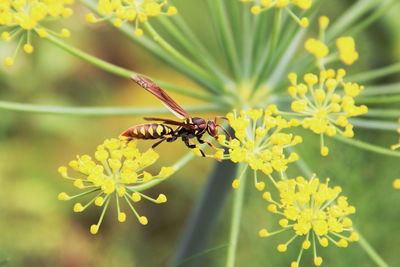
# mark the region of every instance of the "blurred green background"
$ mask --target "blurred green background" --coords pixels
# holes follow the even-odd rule
[[[130,126],[142,121],[141,117],[92,117],[37,115],[0,110],[0,265],[13,266],[165,266],[172,257],[180,234],[212,166],[212,160],[197,158],[167,181],[148,192],[154,196],[164,192],[168,197],[168,203],[156,205],[143,201],[136,206],[141,213],[149,218],[149,224],[141,227],[129,212],[127,222],[118,223],[115,210],[109,209],[98,234],[94,236],[89,233],[89,226],[97,221],[100,210],[95,206],[80,214],[72,213],[72,202],[57,201],[57,194],[62,191],[77,192],[70,183],[62,179],[57,172],[58,166],[66,164],[78,154],[90,154],[106,138],[114,137]],[[20,53],[13,68],[0,68],[0,99],[6,101],[65,106],[162,106],[156,99],[127,80],[111,75],[88,64],[41,40],[35,40],[35,53],[29,57]],[[399,250],[400,244],[399,210],[400,192],[393,189],[391,185],[394,178],[400,177],[399,159],[368,152],[328,139],[331,150],[328,160],[317,157],[319,149],[319,137],[305,134],[305,141],[300,147],[301,156],[320,177],[331,177],[336,185],[342,186],[351,203],[357,207],[357,213],[353,218],[358,228],[391,266],[400,266]],[[64,21],[73,33],[70,43],[105,60],[154,77],[174,82],[182,86],[196,86],[187,79],[131,42],[107,24],[89,25],[82,20],[86,11],[78,8],[75,16],[81,18]],[[237,266],[287,266],[298,254],[297,246],[290,246],[287,253],[276,252],[275,246],[290,236],[280,235],[261,240],[257,235],[259,228],[277,229],[277,218],[267,213],[259,192],[251,188],[247,191],[237,256]],[[356,39],[361,59],[350,72],[384,66],[400,60],[400,24],[398,17],[400,10],[399,5]],[[375,266],[357,243],[344,250],[333,246],[318,251],[324,259],[324,266]],[[189,18],[202,39],[207,40],[208,32],[198,26],[205,22],[196,2],[174,1],[185,17]],[[154,169],[171,164],[188,150],[181,142],[160,145],[159,150],[161,157]],[[356,130],[357,138],[387,147],[398,141],[395,133]],[[229,198],[216,230],[216,234],[209,247],[216,247],[228,243],[230,204]],[[351,1],[326,1],[321,13],[335,17],[341,13]],[[205,266],[224,266],[226,247],[205,254]],[[0,58],[10,54],[15,44],[0,43]],[[191,99],[170,93],[178,102],[186,106],[198,103]],[[311,252],[304,254],[302,266],[311,266]],[[141,146],[146,149],[152,143],[144,141]],[[382,82],[396,81],[390,77]],[[296,175],[300,172],[293,168],[292,174]],[[211,117],[215,114],[198,114]]]

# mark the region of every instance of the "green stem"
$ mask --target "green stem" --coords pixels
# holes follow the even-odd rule
[[[204,87],[207,91],[211,92],[215,91],[214,86],[207,80],[202,77],[200,77],[197,73],[177,59],[177,58],[168,53],[165,53],[165,50],[147,36],[142,36],[138,37],[133,34],[134,28],[131,24],[125,23],[120,27],[116,28],[121,32],[128,38],[133,41],[140,44],[143,47],[166,62],[173,67],[187,76],[200,85]],[[83,4],[99,15],[101,18],[104,15],[99,14],[96,2],[89,0],[80,0]],[[112,25],[111,19],[106,20]],[[213,81],[212,77],[209,78]]]
[[[362,141],[344,137],[337,135],[334,138],[345,143],[370,151],[381,154],[385,155],[390,156],[400,157],[400,152],[394,151],[387,148],[382,147],[370,144]]]
[[[232,212],[230,232],[229,241],[230,245],[228,249],[226,267],[234,267],[235,263],[236,253],[239,234],[241,217],[242,215],[242,211],[244,199],[246,179],[246,175],[243,175],[240,184],[239,188],[234,191],[233,196],[233,207]]]
[[[389,266],[382,258],[377,252],[368,242],[358,230],[353,227],[358,234],[359,236],[359,241],[356,243],[359,243],[361,247],[376,264],[377,266],[382,267],[389,267]]]
[[[386,118],[400,118],[400,110],[396,109],[369,109],[367,113],[361,116],[364,117],[369,117]],[[400,99],[399,97],[399,101],[400,103]]]
[[[261,77],[265,76],[266,70],[272,63],[272,58],[274,55],[281,30],[282,16],[282,11],[280,7],[279,9],[275,10],[274,14],[273,23],[273,28],[272,33],[269,34],[268,42],[265,47],[265,53],[261,55],[259,59],[256,60],[256,66],[253,79],[255,79],[257,85],[262,81]]]
[[[46,39],[60,48],[77,57],[99,68],[119,76],[130,79],[132,75],[137,73],[130,70],[125,69],[115,65],[107,62],[80,50],[66,43],[60,39],[51,35],[47,35]],[[167,90],[176,92],[181,94],[190,96],[194,98],[197,98],[209,101],[212,99],[211,96],[206,95],[195,92],[186,88],[181,88],[172,84],[151,78],[156,82],[162,87]]]
[[[158,34],[158,32],[152,27],[150,23],[146,22],[144,25],[151,35],[156,42],[177,60],[181,62],[185,67],[190,69],[198,76],[200,83],[210,90],[216,93],[223,89],[223,86],[199,66],[195,64],[190,60],[180,53]]]
[[[199,258],[206,255],[207,254],[223,249],[229,246],[229,244],[225,244],[219,246],[207,249],[206,249],[183,260],[175,264],[174,267],[187,267],[187,264],[195,259]]]
[[[217,222],[227,196],[231,189],[231,184],[236,173],[237,165],[228,160],[216,163],[212,172],[193,210],[180,239],[176,254],[170,266],[175,266],[180,264],[185,260],[185,267],[201,266],[201,258],[199,257],[194,258],[194,256],[203,251],[207,246],[208,241],[212,234]],[[188,258],[192,258],[190,262],[187,261]]]
[[[235,44],[231,27],[223,0],[208,0],[209,9],[214,23],[214,26],[219,36],[220,40],[221,47],[225,53],[228,60],[228,64],[231,69],[232,73],[236,80],[238,80],[240,71],[239,65],[238,54],[238,50]]]
[[[216,63],[215,59],[211,56],[209,52],[196,37],[192,32],[192,31],[187,25],[182,17],[178,14],[172,17],[159,17],[159,20],[164,29],[177,40],[186,50],[195,59],[204,67],[212,72],[219,79],[225,84],[233,83],[222,71],[220,66]]]
[[[169,178],[168,176],[167,178],[161,179],[155,179],[148,182],[140,185],[133,186],[127,187],[130,189],[134,191],[143,191],[153,187],[161,183]],[[193,152],[189,152],[185,155],[175,163],[172,167],[175,171],[176,172],[180,170],[183,167],[196,156],[195,155]]]
[[[382,121],[371,120],[355,119],[350,119],[350,123],[356,127],[370,129],[380,131],[386,131],[393,132],[397,130],[400,126],[398,123]]]
[[[327,33],[327,40],[328,42],[335,38],[351,25],[356,23],[355,22],[370,10],[376,6],[381,0],[360,0],[356,2],[342,14],[328,30]]]
[[[21,112],[25,112],[41,114],[71,115],[74,116],[122,116],[143,115],[156,114],[168,114],[171,112],[169,110],[163,107],[147,107],[129,108],[107,107],[70,107],[48,106],[29,104],[25,104],[13,102],[0,101],[0,109]],[[218,107],[214,106],[191,106],[184,109],[189,112],[214,112],[220,110]]]
[[[399,103],[400,101],[400,95],[395,95],[397,96],[387,96],[369,97],[361,97],[356,99],[356,103],[359,104],[369,104],[388,103]]]
[[[370,85],[366,86],[366,89],[361,92],[361,97],[366,96],[375,95],[394,94],[400,94],[400,83],[391,83],[393,84],[375,85]]]
[[[76,48],[69,45],[60,39],[54,36],[49,34],[44,38],[59,47],[75,56],[100,68],[104,70],[114,74],[129,79],[133,74],[137,73],[117,66],[102,60],[94,56],[88,54]]]
[[[375,8],[375,11],[371,14],[367,15],[365,19],[360,22],[359,22],[346,33],[346,34],[351,35],[355,35],[360,32],[371,24],[375,21],[382,17],[392,6],[398,3],[398,0],[388,0],[384,3],[381,3],[380,7],[379,8]]]
[[[400,72],[400,62],[388,66],[373,70],[361,73],[347,77],[346,80],[359,83],[363,82],[364,83],[368,81],[374,80],[388,75],[395,74]]]

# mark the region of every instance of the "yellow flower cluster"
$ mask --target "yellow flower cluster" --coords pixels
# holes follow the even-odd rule
[[[305,117],[301,122],[302,127],[311,130],[315,133],[321,135],[321,154],[324,156],[328,155],[329,149],[323,144],[323,135],[333,136],[339,133],[347,137],[354,137],[353,126],[348,120],[348,118],[361,115],[368,112],[368,108],[364,105],[359,106],[355,105],[354,97],[358,96],[364,87],[352,82],[346,82],[342,79],[346,76],[345,70],[341,69],[337,70],[330,69],[321,71],[319,76],[311,73],[305,74],[302,83],[297,83],[297,75],[293,73],[289,74],[289,78],[291,85],[288,89],[289,94],[295,99],[291,104],[291,109],[295,112],[300,114]],[[343,88],[343,94],[337,93],[337,88]]]
[[[293,19],[302,27],[308,27],[310,21],[306,17],[300,18],[288,7],[294,6],[302,10],[306,10],[311,8],[312,4],[312,0],[239,0],[242,2],[250,2],[255,4],[250,8],[251,14],[259,14],[272,8],[284,8]]]
[[[296,261],[292,262],[291,267],[297,267],[299,265],[303,251],[308,249],[313,245],[314,257],[314,264],[319,267],[322,263],[322,258],[316,255],[316,245],[317,241],[323,247],[327,247],[331,242],[339,247],[347,247],[349,242],[353,242],[359,240],[359,235],[352,229],[352,220],[346,216],[356,213],[356,209],[348,204],[346,196],[339,196],[342,190],[339,186],[333,187],[328,186],[329,178],[323,183],[314,175],[308,180],[303,177],[298,177],[295,179],[282,180],[274,183],[279,193],[279,200],[274,200],[270,192],[265,192],[263,198],[270,203],[267,207],[268,211],[279,215],[283,217],[278,224],[283,228],[274,232],[270,232],[266,229],[262,229],[258,232],[260,237],[266,237],[286,231],[293,231],[293,236],[286,242],[277,246],[278,252],[285,252],[289,244],[293,242],[298,236],[303,238],[300,252]]]
[[[124,199],[142,225],[146,225],[149,222],[145,216],[140,216],[132,204],[138,202],[143,198],[155,203],[163,203],[167,201],[166,196],[162,193],[155,199],[143,194],[142,191],[155,185],[156,182],[166,178],[173,174],[174,170],[172,167],[162,167],[160,172],[154,176],[150,173],[144,170],[158,159],[159,155],[151,149],[143,153],[138,150],[134,141],[128,143],[118,139],[107,139],[103,144],[98,146],[94,156],[95,160],[88,155],[78,156],[76,160],[72,160],[69,165],[72,169],[80,174],[80,178],[70,177],[67,171],[67,167],[63,166],[58,169],[59,173],[65,178],[72,181],[74,186],[80,189],[84,189],[87,191],[70,197],[65,191],[58,195],[58,200],[70,200],[87,195],[92,194],[96,195],[84,205],[79,202],[75,203],[73,210],[80,213],[94,203],[97,206],[102,207],[102,212],[99,220],[97,224],[93,224],[90,228],[91,234],[96,234],[101,224],[110,201],[115,197],[118,215],[118,221],[123,222],[126,220],[126,214],[120,210],[120,199]]]
[[[175,6],[168,5],[168,0],[132,0],[128,1],[116,0],[98,0],[98,9],[99,13],[105,16],[105,17],[99,19],[92,13],[87,14],[86,19],[89,22],[95,23],[106,19],[113,18],[113,24],[117,27],[121,27],[124,22],[133,22],[135,27],[134,34],[138,36],[143,35],[143,31],[138,24],[142,23],[147,22],[149,17],[155,17],[161,15],[165,15],[170,16],[174,15],[178,12]]]
[[[329,18],[325,16],[321,16],[319,19],[320,39],[310,38],[306,40],[305,45],[305,49],[319,60],[320,60],[328,56],[329,52],[329,48],[324,42],[325,31],[329,24]],[[339,57],[342,62],[347,65],[351,65],[358,60],[359,56],[358,52],[356,50],[355,40],[351,37],[341,37],[336,40],[336,45],[339,53]]]
[[[68,29],[62,29],[60,33],[55,33],[44,27],[41,23],[48,19],[57,19],[71,16],[73,13],[72,9],[66,6],[73,4],[74,0],[2,0],[0,3],[0,25],[1,39],[5,41],[10,41],[18,37],[19,37],[19,44],[13,56],[11,57],[7,57],[4,61],[4,65],[8,66],[12,66],[20,46],[24,41],[23,49],[26,53],[30,54],[35,50],[31,43],[31,33],[33,32],[43,38],[47,36],[50,33],[66,38],[70,36],[70,33]]]
[[[259,109],[252,109],[245,111],[241,111],[239,117],[236,112],[226,114],[230,125],[235,133],[235,138],[230,140],[226,140],[226,136],[222,135],[218,136],[219,143],[223,146],[229,148],[229,154],[224,156],[224,159],[229,159],[236,163],[244,162],[255,172],[259,170],[269,176],[274,170],[279,172],[287,170],[287,164],[297,160],[298,156],[294,151],[287,156],[286,148],[296,145],[302,142],[302,138],[293,134],[281,132],[285,129],[298,126],[300,122],[296,119],[287,120],[279,116],[273,115],[278,111],[276,105],[270,105],[265,110]],[[258,182],[255,175],[255,186],[260,191],[264,189],[265,182]],[[233,187],[238,188],[240,179],[236,179],[233,183]]]

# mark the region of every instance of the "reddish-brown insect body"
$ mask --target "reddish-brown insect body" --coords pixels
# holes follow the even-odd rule
[[[183,121],[181,122],[173,120],[160,118],[146,117],[143,119],[153,121],[159,121],[162,123],[150,123],[133,126],[120,135],[127,137],[128,141],[135,139],[159,139],[161,140],[152,145],[153,149],[155,147],[164,141],[172,142],[179,138],[190,148],[197,148],[196,144],[190,144],[189,139],[196,138],[200,144],[206,143],[212,147],[215,148],[209,141],[201,139],[206,132],[212,137],[216,138],[218,133],[218,127],[220,128],[230,137],[228,132],[224,129],[222,125],[216,123],[217,118],[226,119],[225,117],[217,117],[213,120],[206,120],[196,117],[192,117],[170,97],[167,93],[151,80],[143,76],[137,75],[133,75],[132,78],[135,82],[161,100],[171,112]],[[173,129],[168,125],[174,125],[179,127]],[[204,152],[200,150],[203,156],[205,156]]]

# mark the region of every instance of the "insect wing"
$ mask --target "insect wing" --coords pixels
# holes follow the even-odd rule
[[[174,125],[185,127],[192,129],[195,129],[196,127],[195,125],[189,124],[168,119],[159,118],[149,117],[144,117],[145,120],[150,121],[161,121],[165,123],[165,124]]]
[[[165,106],[176,116],[180,119],[190,118],[190,115],[184,111],[182,107],[181,107],[162,89],[155,83],[149,79],[143,76],[139,75],[133,75],[132,78],[136,83],[151,93],[159,99],[160,99]]]

